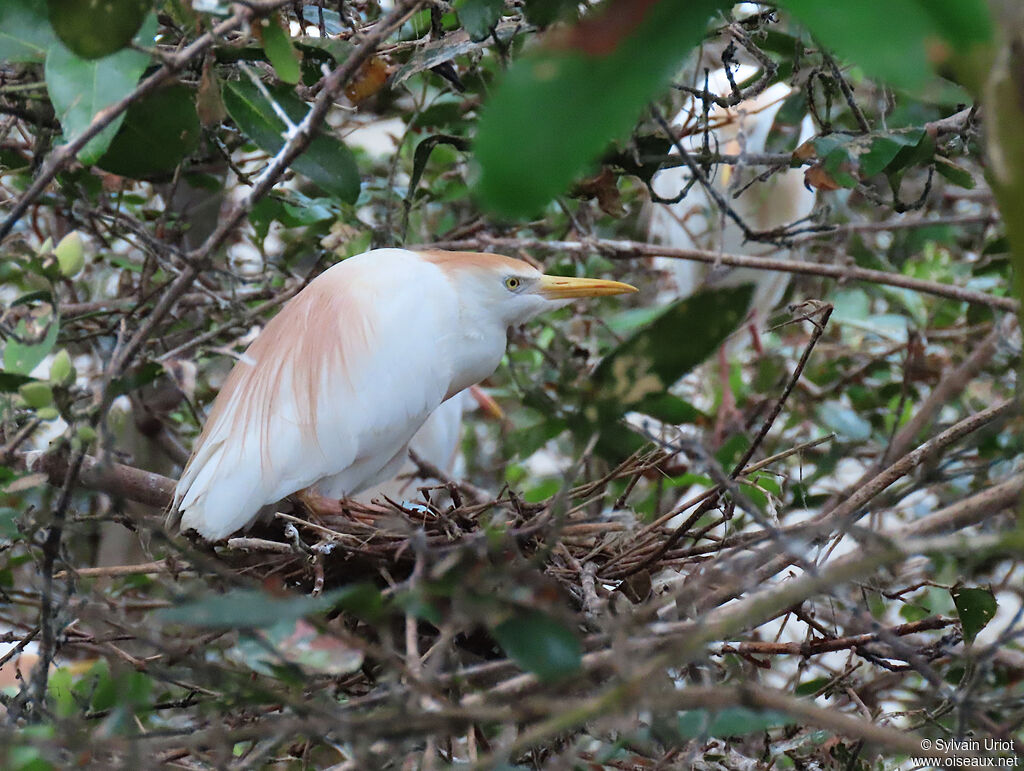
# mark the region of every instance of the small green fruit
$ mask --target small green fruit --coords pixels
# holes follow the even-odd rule
[[[35,408],[43,408],[47,407],[53,403],[53,393],[49,384],[37,381],[22,384],[19,389],[19,393],[25,401],[28,406]]]
[[[62,349],[55,355],[51,365],[49,379],[50,383],[57,386],[64,386],[69,385],[74,381],[76,373],[71,361],[71,359],[66,349]]]
[[[54,251],[61,274],[67,278],[71,278],[81,271],[85,264],[83,243],[80,234],[76,231],[72,231],[63,238],[57,245]]]
[[[55,419],[59,417],[59,412],[55,407],[49,406],[37,410],[36,414],[39,419],[47,421]]]
[[[51,25],[59,38],[73,53],[84,59],[98,59],[119,51],[128,45],[139,30],[153,0],[91,0],[48,0],[49,17]]]
[[[76,430],[77,437],[84,443],[91,442],[97,438],[97,433],[90,425],[80,425]]]

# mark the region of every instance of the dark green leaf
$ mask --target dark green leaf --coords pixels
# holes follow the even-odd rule
[[[916,147],[924,133],[922,129],[912,129],[908,131],[890,132],[874,137],[867,151],[860,155],[860,172],[862,177],[866,178],[880,172],[887,167],[904,147]]]
[[[354,203],[359,194],[360,179],[357,165],[351,151],[340,141],[329,135],[318,133],[304,153],[293,162],[292,167],[318,185],[321,189],[347,203]],[[226,82],[223,92],[224,103],[228,113],[242,131],[259,147],[269,153],[277,153],[284,144],[285,123],[275,114],[272,106],[251,81]],[[269,88],[271,96],[294,123],[301,121],[309,108],[288,88]]]
[[[164,367],[156,362],[150,361],[111,382],[110,392],[114,397],[132,392],[154,381],[164,373]]]
[[[649,324],[631,336],[605,357],[595,371],[591,381],[596,391],[597,401],[617,403],[619,416],[632,409],[644,411],[649,404],[653,410],[666,403],[664,397],[666,389],[710,356],[725,339],[740,325],[747,313],[753,290],[749,284],[741,287],[706,290],[672,304]],[[691,419],[694,414],[682,408]]]
[[[624,30],[609,51],[588,52],[577,49],[539,48],[511,65],[489,102],[480,120],[474,149],[482,171],[477,190],[487,206],[507,216],[531,216],[566,188],[610,142],[627,134],[644,106],[668,80],[692,47],[699,41],[713,12],[730,4],[720,0],[695,0],[684,4],[663,0],[649,8],[636,30]]]
[[[46,56],[45,74],[48,91],[61,124],[65,140],[70,142],[86,130],[97,113],[119,101],[133,90],[149,62],[150,55],[132,50],[124,50],[99,60],[89,61],[80,58],[59,42],[55,42]],[[92,164],[104,153],[125,118],[122,112],[103,131],[88,142],[77,156],[83,164]],[[143,45],[151,45],[157,28],[155,16],[150,15],[137,39]]]
[[[346,28],[338,11],[310,4],[302,6],[302,11],[303,17],[308,24],[317,25],[323,24],[323,29],[326,34],[332,36],[338,35]]]
[[[192,92],[184,85],[176,84],[149,94],[128,108],[123,124],[104,155],[97,160],[97,165],[110,172],[123,176],[139,179],[169,174],[197,148],[201,129]]]
[[[325,38],[311,37],[302,37],[291,40],[292,45],[310,58],[326,59],[331,61],[332,67],[345,61],[354,49],[354,45],[348,41],[330,37]]]
[[[805,681],[800,683],[795,690],[795,695],[800,696],[809,696],[814,694],[826,687],[834,679],[830,677],[820,677]]]
[[[294,620],[350,602],[361,608],[367,608],[367,586],[356,584],[332,591],[316,597],[295,595],[284,598],[273,597],[261,591],[239,589],[161,610],[156,614],[163,623],[180,623],[209,628],[257,628],[268,627],[281,621]],[[379,595],[373,587],[368,587],[372,591]]]
[[[285,83],[294,84],[298,83],[300,76],[299,58],[287,32],[275,20],[264,20],[262,30],[264,50],[274,69],[279,79]]]
[[[997,612],[997,601],[991,590],[983,588],[976,588],[954,587],[950,592],[963,628],[964,641],[968,644],[972,644],[979,632],[990,622]]]
[[[413,168],[408,187],[406,198],[404,203],[407,211],[411,205],[417,187],[424,171],[433,149],[440,144],[447,144],[459,150],[465,151],[469,149],[469,141],[464,138],[446,135],[435,135],[425,139],[418,144],[414,153]]]
[[[664,392],[644,399],[642,409],[644,413],[664,423],[675,425],[693,423],[704,414],[690,403],[668,392]]]
[[[4,0],[0,5],[0,61],[13,63],[20,62],[43,61],[49,48],[57,41],[48,19],[45,0]]]
[[[27,375],[8,372],[0,372],[0,392],[7,393],[16,392],[20,386],[32,380],[32,378]]]
[[[525,0],[524,11],[529,23],[542,27],[547,26],[561,19],[567,18],[576,10],[578,3],[573,0]]]
[[[23,170],[27,169],[30,163],[20,150],[10,147],[0,147],[0,172],[5,173],[10,171]]]
[[[47,0],[50,21],[56,34],[74,54],[85,59],[98,59],[114,53],[126,47],[139,30],[152,3],[148,0]]]
[[[492,633],[504,652],[526,670],[536,675],[542,680],[557,680],[577,672],[581,664],[582,648],[576,635],[568,628],[548,615],[536,610],[528,609],[517,612],[514,616],[493,627]]]
[[[469,33],[471,40],[478,41],[484,40],[490,34],[490,30],[495,26],[500,18],[505,5],[504,0],[466,0],[458,8],[458,15],[464,29]]]

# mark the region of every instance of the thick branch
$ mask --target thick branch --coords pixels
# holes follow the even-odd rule
[[[176,481],[162,475],[113,462],[102,463],[94,457],[86,455],[83,461],[78,480],[86,488],[105,493],[114,497],[137,502],[162,509],[170,505]],[[19,456],[16,461],[27,470],[46,474],[51,484],[60,485],[66,475],[70,459],[62,453]]]

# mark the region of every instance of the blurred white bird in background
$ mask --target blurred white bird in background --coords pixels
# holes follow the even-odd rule
[[[394,475],[406,461],[409,442],[441,403],[492,374],[505,354],[508,328],[579,298],[635,292],[636,288],[616,281],[543,275],[527,262],[492,254],[391,249],[378,249],[345,260],[321,274],[283,307],[246,351],[225,381],[176,488],[169,524],[194,530],[209,541],[224,538],[254,520],[262,508],[300,491],[309,508],[358,493]]]
[[[650,203],[647,215],[647,240],[676,248],[691,248],[723,253],[800,258],[796,252],[765,243],[746,242],[743,230],[719,208],[707,191],[696,183],[681,201],[673,204]],[[766,231],[782,228],[811,215],[816,194],[805,186],[803,169],[782,169],[763,181],[747,184],[765,169],[761,167],[744,167],[742,163],[733,166],[722,164],[713,168],[713,184],[752,231]],[[710,151],[733,155],[765,153],[766,143],[780,109],[794,89],[780,81],[756,96],[729,108],[711,103],[707,121],[712,128]],[[783,300],[790,274],[711,266],[706,263],[668,258],[655,258],[655,267],[670,276],[672,298],[686,297],[708,284],[718,286],[732,286],[752,282],[757,286],[751,304],[751,330],[760,331],[771,311]],[[691,176],[684,165],[660,170],[652,180],[652,190],[662,198],[675,198]],[[694,96],[672,120],[675,127],[697,127],[704,114],[704,101]],[[707,91],[726,99],[733,91],[724,67],[708,75]],[[680,138],[680,144],[690,153],[699,153],[704,145],[701,130]],[[739,84],[755,75],[759,70],[750,64],[732,65],[733,81]],[[813,137],[814,127],[809,115],[802,120],[798,145]]]
[[[672,204],[650,202],[646,214],[647,240],[675,248],[689,248],[721,253],[801,259],[795,250],[780,248],[770,243],[748,242],[743,229],[718,205],[710,193],[698,183],[692,186],[682,199]],[[711,183],[752,232],[772,231],[798,222],[812,214],[816,194],[805,186],[803,169],[779,169],[766,180],[752,181],[765,170],[761,167],[745,167],[742,162],[735,165],[715,165]],[[684,298],[706,286],[728,287],[752,282],[755,287],[749,309],[747,326],[756,351],[761,352],[760,332],[784,296],[791,276],[787,273],[731,268],[701,262],[661,257],[653,261],[654,267],[669,276],[666,300]],[[708,115],[710,151],[740,156],[763,153],[780,109],[794,89],[781,81],[730,108],[711,103]],[[740,349],[749,337],[735,334],[719,351],[718,360],[722,399],[714,432],[714,444],[721,444],[728,422],[741,422],[729,380],[728,352]],[[694,95],[672,121],[675,126],[692,130],[678,141],[687,152],[698,153],[703,149],[704,136],[699,127],[705,111],[704,101]],[[685,165],[661,170],[652,178],[652,191],[662,198],[676,198],[691,176]],[[726,99],[734,90],[724,67],[708,74],[706,91]],[[759,68],[747,64],[732,64],[732,81],[738,84],[756,75]],[[810,115],[803,117],[796,146],[812,138],[815,130]]]

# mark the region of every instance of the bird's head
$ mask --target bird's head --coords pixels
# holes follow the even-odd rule
[[[610,280],[545,275],[528,263],[517,259],[486,253],[430,252],[423,255],[446,271],[456,285],[460,299],[469,308],[477,309],[500,321],[506,327],[521,324],[541,313],[559,308],[577,299],[637,292],[636,288],[628,284]]]

